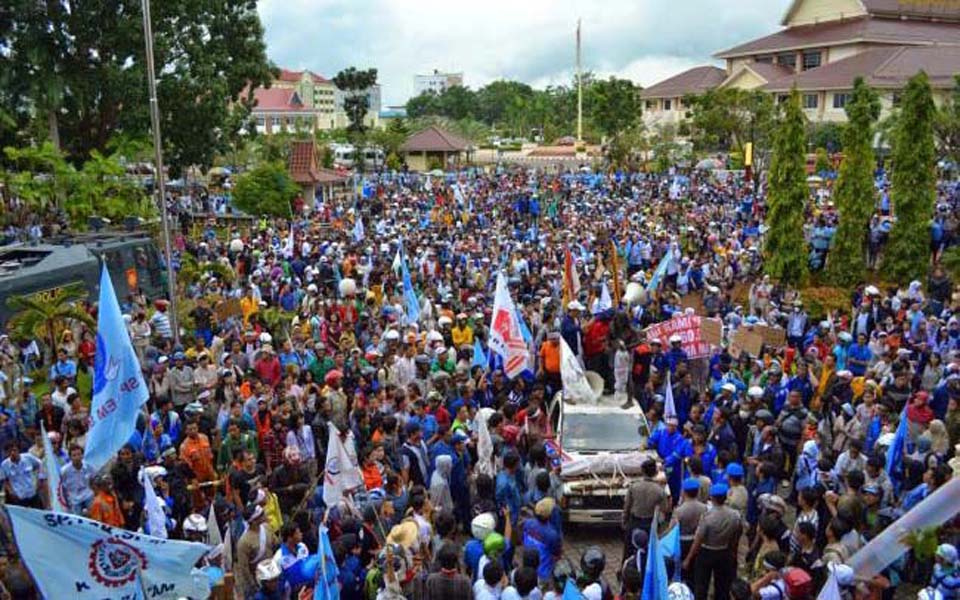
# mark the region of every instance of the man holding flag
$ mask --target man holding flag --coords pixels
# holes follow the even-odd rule
[[[103,467],[130,438],[134,432],[141,407],[147,400],[149,395],[138,360],[127,331],[105,262],[101,271],[98,322],[91,409],[90,414],[91,424],[86,444],[84,460],[95,469]]]

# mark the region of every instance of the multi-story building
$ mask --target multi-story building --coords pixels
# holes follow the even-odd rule
[[[377,127],[379,120],[379,115],[381,108],[381,85],[375,84],[366,90],[368,105],[368,109],[364,121],[366,127],[370,128]],[[336,127],[341,128],[347,127],[349,120],[344,110],[344,100],[347,92],[337,89],[334,98],[334,104],[336,111]]]
[[[419,95],[426,92],[443,93],[446,89],[457,86],[463,86],[463,72],[451,73],[441,72],[435,69],[432,74],[418,74],[414,76],[414,96]]]
[[[801,94],[804,110],[809,120],[816,122],[846,120],[844,107],[850,96],[854,79],[859,76],[880,92],[884,117],[899,101],[900,93],[909,79],[922,69],[928,74],[939,103],[954,85],[954,75],[960,72],[960,3],[921,0],[794,0],[782,19],[780,31],[719,52],[714,57],[725,61],[725,68],[703,66],[686,71],[643,90],[644,120],[649,125],[681,122],[685,117],[684,96],[719,87],[765,90],[782,98],[795,86]]]

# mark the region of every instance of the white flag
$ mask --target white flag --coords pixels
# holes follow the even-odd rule
[[[151,480],[146,471],[146,468],[141,467],[140,472],[141,482],[144,488],[144,508],[146,515],[146,526],[149,530],[150,536],[166,539],[168,536],[166,528],[166,516],[164,512],[162,502],[156,494]]]
[[[665,388],[664,393],[664,418],[677,418],[674,396],[673,397],[671,377],[669,369],[667,369],[666,372]]]
[[[502,272],[498,275],[489,335],[488,346],[502,357],[504,371],[508,378],[515,378],[528,368],[529,356],[528,348],[523,336],[514,303],[509,293],[506,278]]]
[[[363,484],[357,461],[355,449],[348,450],[346,446],[354,446],[354,442],[352,432],[348,432],[346,442],[341,441],[339,431],[332,423],[328,423],[329,437],[326,458],[323,492],[324,503],[331,508],[342,500],[345,492],[356,488]]]
[[[612,298],[605,280],[602,284],[601,296],[594,301],[592,313],[595,315],[611,309],[613,308]]]
[[[560,367],[564,398],[579,401],[595,402],[600,397],[592,388],[578,359],[565,340],[561,337]]]
[[[224,572],[231,572],[233,559],[232,542],[232,536],[230,523],[228,521],[223,543],[223,556],[222,565]]]
[[[842,598],[836,576],[832,568],[829,572],[828,578],[825,584],[817,598],[817,600],[841,600]]]
[[[392,270],[397,274],[401,271],[403,262],[402,263],[401,249],[399,246],[398,248],[391,266]]]
[[[93,520],[73,515],[25,508],[7,504],[7,510],[21,557],[33,576],[43,598],[143,598],[175,600],[184,597],[203,599],[210,597],[208,578],[200,571],[194,572],[193,565],[209,551],[205,544],[161,539],[109,526]]]
[[[365,236],[365,231],[363,221],[360,215],[358,213],[356,220],[353,230],[353,235],[356,242],[362,242]]]
[[[478,459],[477,469],[479,473],[487,475],[491,477],[495,477],[497,472],[493,457],[493,443],[487,425],[487,421],[494,412],[492,408],[487,407],[479,410],[475,418],[475,426],[477,431],[478,437],[477,449],[478,453]]]
[[[294,257],[294,232],[292,223],[291,222],[288,238],[285,245],[283,249],[283,256],[288,259]]]
[[[215,511],[214,503],[212,501],[209,508],[207,521],[208,523],[208,544],[215,547],[223,542],[220,528],[218,522]]]
[[[52,510],[56,512],[69,512],[68,503],[63,490],[60,479],[60,468],[57,463],[56,458],[42,420],[41,421],[41,433],[44,450],[44,462],[46,473],[46,482]]]

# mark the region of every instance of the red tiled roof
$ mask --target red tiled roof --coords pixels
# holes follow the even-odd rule
[[[726,70],[711,66],[700,66],[686,71],[646,88],[641,91],[641,99],[681,97],[688,94],[697,94],[716,87],[727,78]]]
[[[472,145],[468,141],[435,126],[431,126],[411,135],[399,149],[405,152],[458,152],[467,151]]]
[[[851,89],[854,79],[861,75],[869,85],[876,88],[893,89],[903,88],[909,79],[922,69],[929,75],[931,87],[950,90],[954,85],[954,76],[960,69],[960,46],[921,47],[915,46],[899,46],[875,49],[807,71],[772,81],[763,88],[768,91],[776,92],[787,91],[795,85],[799,90],[822,90]]]
[[[306,109],[295,90],[282,88],[256,88],[254,91],[254,99],[256,103],[254,110],[275,112],[278,111],[301,111]]]
[[[860,0],[868,12],[872,14],[896,16],[903,16],[960,20],[960,4],[942,0]]]
[[[330,81],[322,76],[308,70],[306,71],[296,71],[285,69],[281,69],[278,79],[282,81],[291,82],[296,82],[300,81],[304,73],[305,72],[309,74],[315,83],[326,83]]]
[[[717,53],[716,58],[732,58],[755,54],[768,53],[837,44],[843,42],[869,42],[902,45],[920,45],[939,44],[960,45],[960,28],[956,24],[863,17],[862,18],[801,26],[789,28]]]
[[[312,141],[293,141],[291,145],[288,163],[288,170],[292,179],[299,184],[313,184],[320,183],[320,175],[317,162],[315,143]]]

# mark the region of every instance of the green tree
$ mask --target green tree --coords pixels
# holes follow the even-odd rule
[[[79,284],[70,284],[65,286],[56,288],[51,291],[19,296],[12,296],[6,300],[7,306],[15,313],[8,324],[14,338],[29,340],[33,339],[42,340],[47,346],[51,357],[57,346],[57,335],[72,321],[77,321],[95,328],[94,320],[83,308],[80,302],[88,297],[88,291]]]
[[[300,194],[301,190],[291,178],[283,162],[270,162],[261,165],[241,175],[237,180],[233,193],[233,201],[236,207],[248,214],[256,216],[264,215],[279,216],[289,216],[291,212],[291,202]]]
[[[138,0],[91,0],[80,7],[70,3],[53,1],[9,0],[0,17],[0,100],[3,111],[17,119],[19,130],[28,130],[37,119],[47,125],[47,139],[63,148],[67,157],[76,164],[83,163],[94,149],[104,151],[109,140],[119,133],[140,137],[150,131],[141,6]],[[245,0],[170,0],[154,3],[152,16],[159,102],[166,160],[174,176],[187,165],[209,166],[216,154],[223,153],[239,122],[229,118],[233,112],[249,104],[253,88],[270,83],[273,73],[266,57],[262,29],[255,3]]]
[[[935,131],[940,152],[949,158],[956,165],[960,165],[960,75],[956,75],[955,83],[951,97],[946,101],[938,112],[935,124]]]
[[[412,119],[430,115],[439,115],[440,109],[439,95],[431,89],[409,99],[405,106],[408,117]]]
[[[809,123],[807,130],[807,145],[817,148],[824,148],[831,153],[838,152],[843,150],[842,136],[843,136],[843,127],[840,123],[826,122],[820,123]]]
[[[934,125],[936,110],[927,75],[922,71],[911,79],[904,91],[894,136],[892,153],[893,167],[891,198],[896,219],[890,234],[890,241],[884,253],[884,268],[894,281],[901,284],[923,276],[926,272],[929,260],[930,227],[936,195],[936,151],[934,141]]]
[[[344,109],[350,122],[348,129],[352,132],[362,132],[366,130],[366,126],[364,120],[369,109],[369,99],[368,95],[369,89],[377,83],[377,69],[373,68],[364,70],[359,70],[353,66],[339,72],[332,80],[335,85],[344,95]]]
[[[817,147],[815,153],[815,161],[814,172],[819,175],[819,174],[832,171],[832,166],[826,149],[822,147]]]
[[[839,214],[839,224],[827,262],[827,276],[831,282],[839,286],[853,286],[862,281],[864,266],[864,250],[871,217],[875,207],[875,190],[873,173],[876,162],[872,146],[875,126],[881,110],[878,94],[859,77],[855,80],[852,96],[845,108],[849,123],[843,130],[844,159],[840,166],[836,190],[834,197]]]
[[[801,108],[799,92],[794,88],[783,106],[783,113],[773,137],[773,145],[769,175],[768,210],[767,221],[769,228],[765,236],[765,271],[773,278],[785,284],[796,286],[805,280],[807,272],[807,254],[803,235],[804,209],[808,193],[806,184],[804,116]]]
[[[591,87],[591,93],[593,97],[593,104],[590,117],[602,133],[611,138],[615,138],[632,127],[640,121],[642,109],[641,101],[639,95],[641,89],[630,80],[611,77],[606,80],[598,80]]]
[[[687,114],[695,148],[701,151],[724,150],[736,152],[743,156],[746,143],[753,143],[754,171],[761,171],[766,164],[775,124],[776,109],[772,96],[762,91],[724,88],[707,91],[701,95],[685,97],[684,103],[689,109]]]
[[[60,206],[75,183],[77,173],[73,166],[68,163],[62,153],[53,143],[48,141],[38,146],[28,146],[20,148],[8,147],[3,150],[6,158],[14,164],[15,170],[10,179],[10,184],[20,198],[31,206],[42,211],[51,206]]]
[[[104,155],[95,149],[76,176],[74,188],[69,195],[65,204],[66,210],[73,222],[78,225],[84,225],[89,217],[95,215],[109,219],[112,223],[119,223],[130,216],[147,218],[156,214],[155,203],[148,197],[144,188],[136,181],[127,177],[125,168],[117,155]]]

